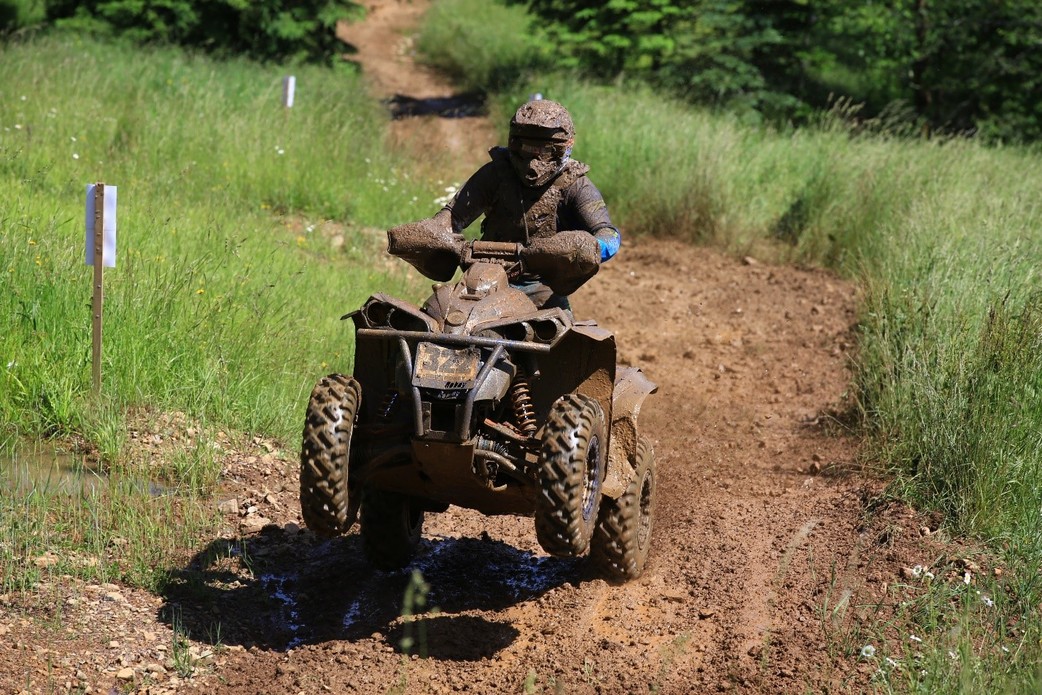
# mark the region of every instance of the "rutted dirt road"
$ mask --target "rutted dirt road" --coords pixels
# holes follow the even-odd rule
[[[325,542],[300,529],[295,453],[256,439],[256,450],[230,454],[225,462],[228,534],[197,555],[163,597],[116,585],[91,586],[70,578],[49,586],[29,604],[17,596],[0,597],[0,690],[6,692],[59,690],[254,693],[632,693],[861,691],[867,688],[873,666],[858,659],[858,622],[887,597],[887,585],[932,539],[920,520],[898,506],[867,516],[870,483],[853,473],[857,442],[825,431],[823,414],[841,407],[849,379],[855,300],[853,287],[825,272],[770,266],[668,241],[638,239],[625,229],[622,252],[572,299],[577,314],[615,330],[624,362],[640,366],[661,388],[646,401],[640,420],[658,455],[660,478],[654,545],[647,574],[629,585],[615,587],[586,575],[582,562],[549,558],[538,548],[531,518],[488,518],[460,509],[428,517],[420,553],[409,571],[380,574],[365,564],[356,534]],[[370,2],[370,29],[351,29],[376,90],[428,96],[451,89],[412,69],[401,33],[426,3]],[[476,167],[493,141],[491,125],[464,120],[415,119],[395,126],[406,140],[427,128],[447,129]],[[191,637],[190,650],[178,654],[197,668],[191,678],[176,671],[173,625]],[[410,586],[425,598],[425,605],[402,598]],[[421,571],[425,586],[415,586],[411,569]],[[401,616],[429,610],[419,621]]]

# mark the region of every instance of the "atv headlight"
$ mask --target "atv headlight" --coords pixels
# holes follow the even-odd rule
[[[426,332],[431,330],[429,323],[421,316],[388,302],[374,299],[366,303],[361,310],[361,314],[368,328],[388,328],[401,331],[411,331]]]

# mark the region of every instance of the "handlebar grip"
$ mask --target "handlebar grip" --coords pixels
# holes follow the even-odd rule
[[[520,243],[512,242],[478,241],[474,241],[471,245],[471,252],[473,256],[477,257],[511,259],[519,259],[522,246]]]

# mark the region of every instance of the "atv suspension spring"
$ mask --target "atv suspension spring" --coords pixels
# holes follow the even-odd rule
[[[399,392],[395,389],[389,389],[385,395],[378,412],[380,420],[386,422],[390,421],[399,399]]]
[[[525,371],[519,370],[511,386],[511,395],[515,417],[519,428],[526,437],[533,437],[537,429],[536,419],[532,402],[530,383]]]

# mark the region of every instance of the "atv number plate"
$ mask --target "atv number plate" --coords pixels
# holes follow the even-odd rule
[[[413,379],[413,385],[425,388],[448,389],[472,388],[480,367],[480,351],[476,348],[466,348],[460,349],[443,347],[432,343],[422,342],[417,346],[416,363]]]

